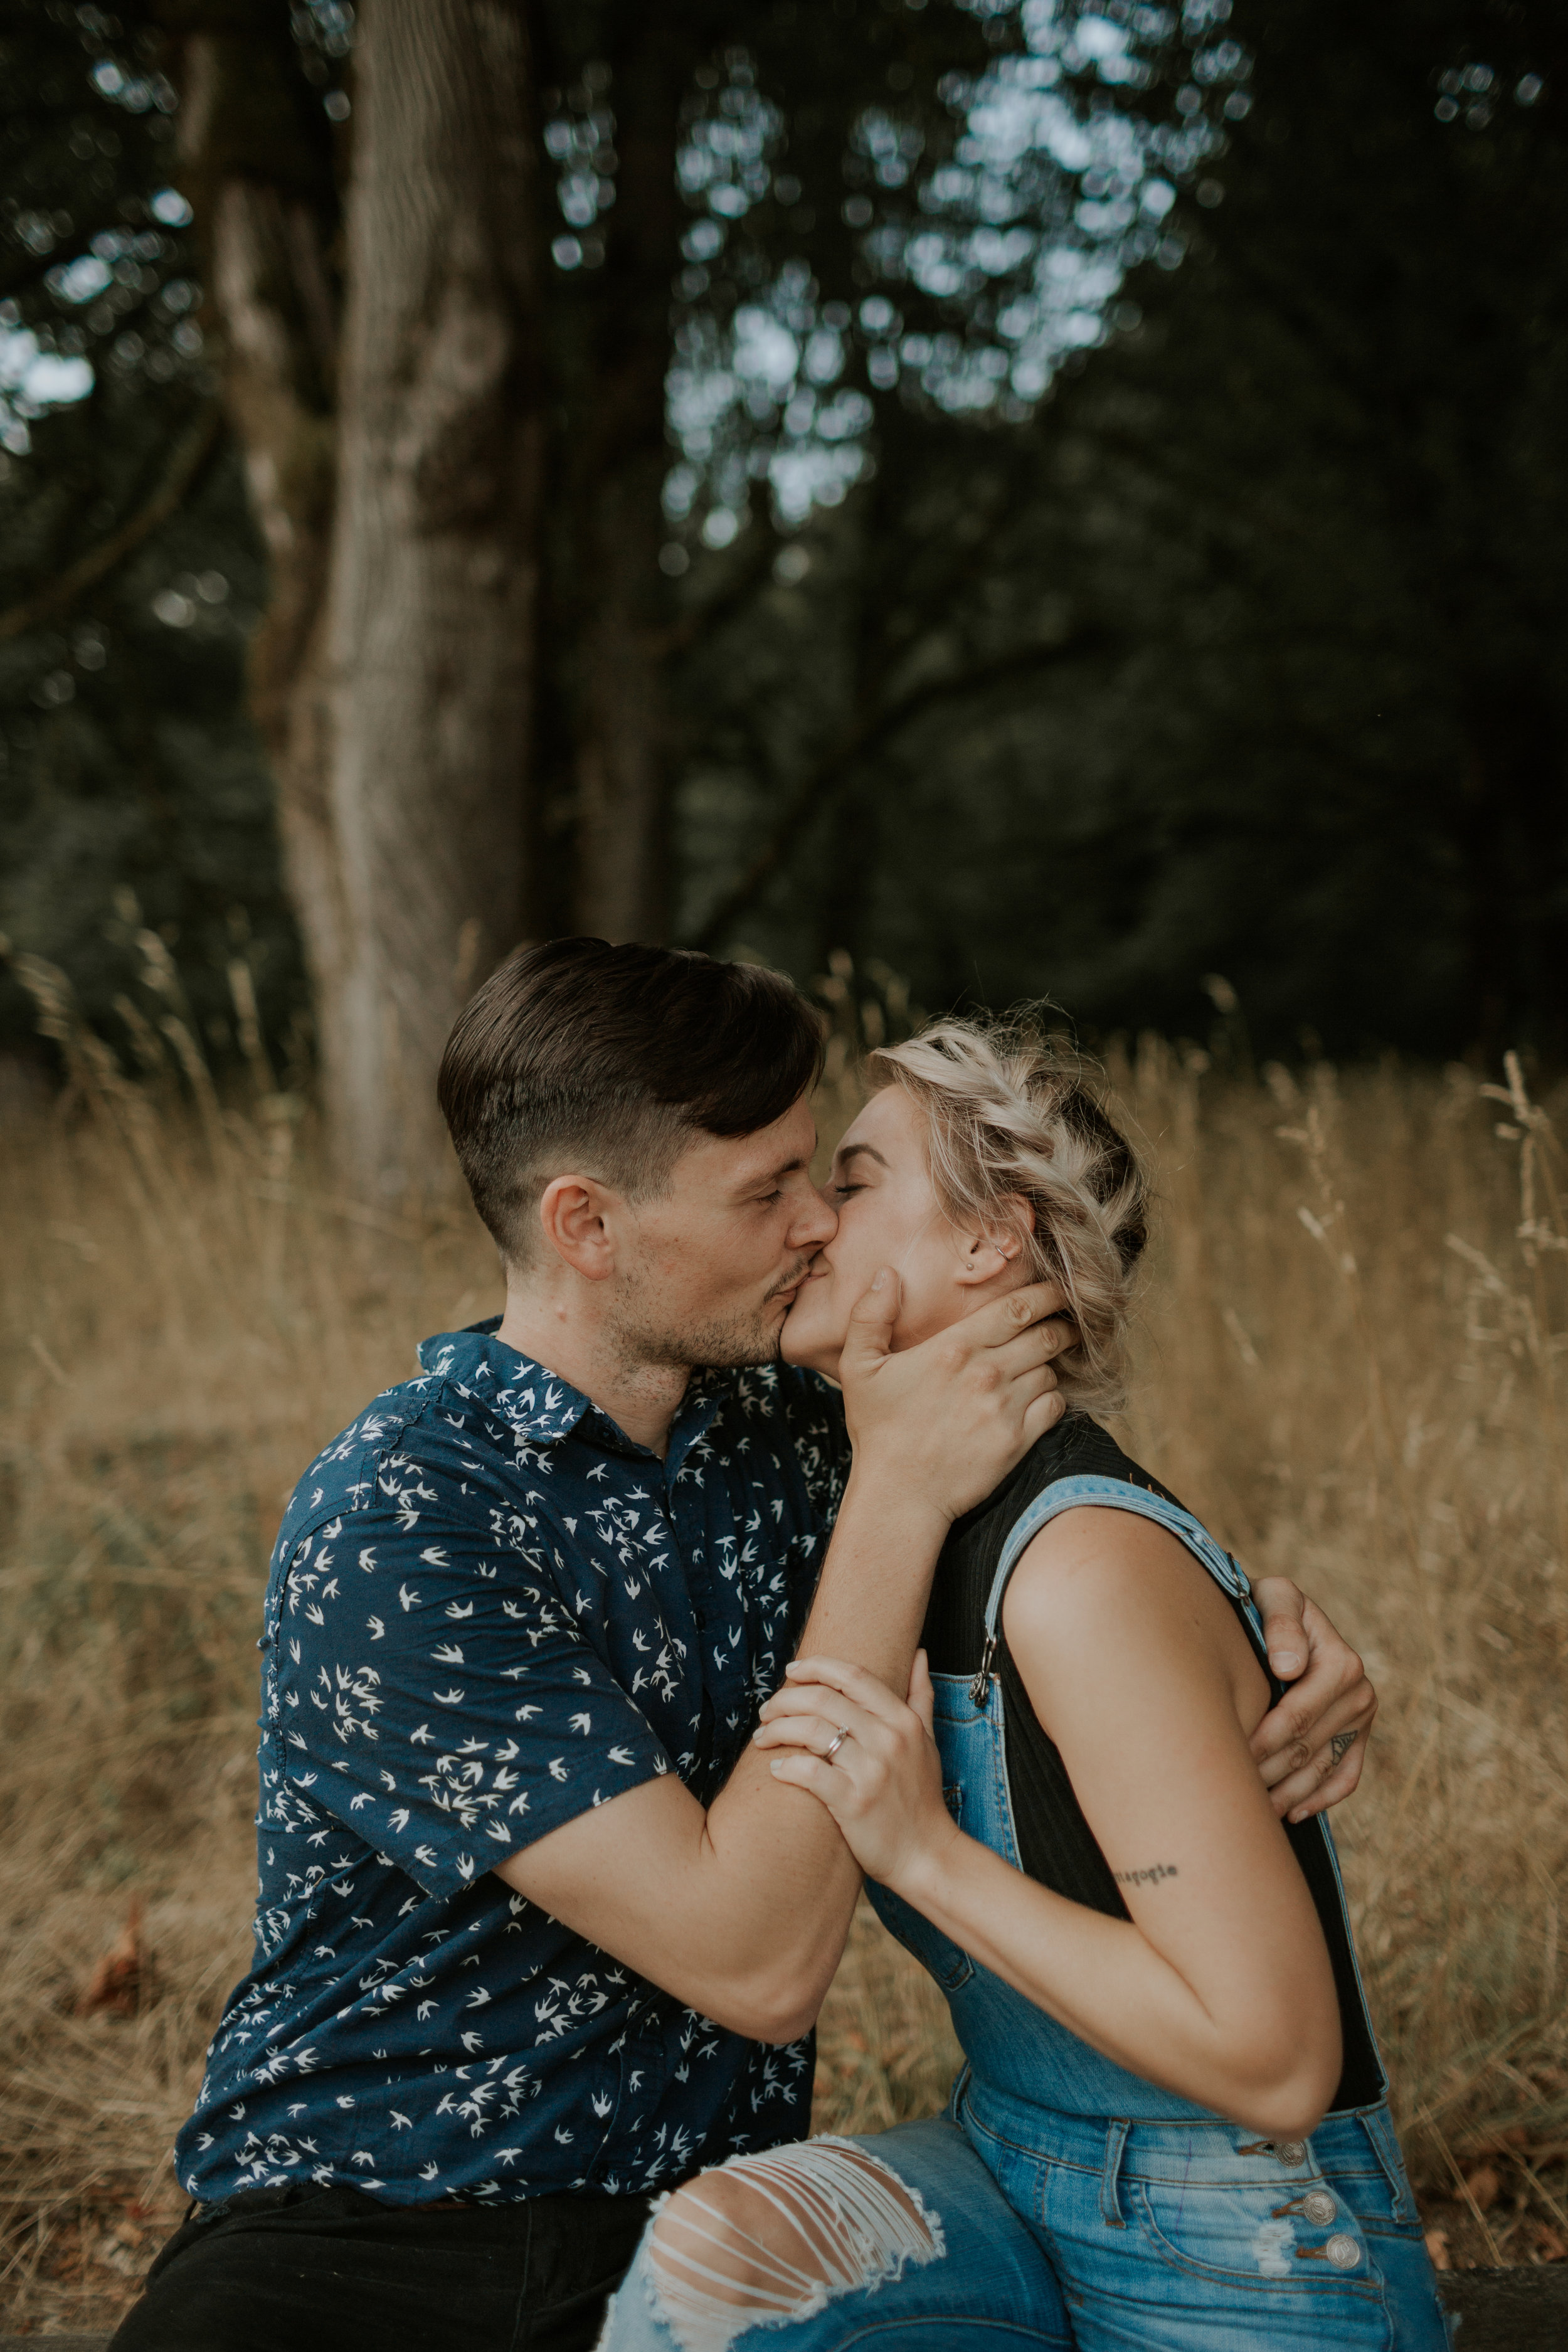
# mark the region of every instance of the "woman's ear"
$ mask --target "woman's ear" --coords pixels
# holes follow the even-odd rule
[[[1032,1205],[1021,1196],[1007,1196],[1007,1204],[1015,1212],[1016,1222],[1003,1222],[986,1231],[971,1234],[963,1238],[958,1280],[965,1286],[976,1286],[994,1280],[1007,1268],[1016,1265],[1023,1253],[1025,1234],[1034,1232],[1035,1220]]]

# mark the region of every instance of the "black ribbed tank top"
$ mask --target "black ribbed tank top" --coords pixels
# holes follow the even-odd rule
[[[1122,1480],[1177,1503],[1177,1498],[1125,1454],[1108,1433],[1085,1415],[1068,1412],[983,1505],[954,1524],[938,1562],[922,1638],[932,1673],[971,1679],[981,1666],[986,1604],[1009,1533],[1029,1504],[1049,1486],[1067,1477],[1091,1475]],[[1020,1860],[1026,1874],[1068,1898],[1110,1916],[1130,1917],[1111,1871],[1083,1812],[1059,1751],[1037,1717],[999,1623],[993,1667],[1003,1695],[1005,1763]],[[1375,2047],[1363,2003],[1325,1824],[1316,1818],[1285,1830],[1311,1894],[1329,1950],[1340,2007],[1344,2061],[1332,2110],[1374,2105],[1384,2090]],[[1240,1602],[1231,1601],[1256,1653],[1258,1645]],[[1271,1701],[1278,1701],[1284,1688],[1269,1673]]]

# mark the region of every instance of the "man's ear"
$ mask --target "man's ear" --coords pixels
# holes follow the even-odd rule
[[[1006,1202],[1015,1212],[1016,1221],[1005,1221],[987,1230],[963,1236],[958,1280],[964,1286],[979,1286],[994,1279],[1008,1267],[1016,1265],[1023,1252],[1025,1232],[1034,1232],[1035,1219],[1032,1205],[1024,1196],[1009,1195]]]
[[[540,1225],[545,1241],[557,1256],[588,1280],[605,1280],[615,1272],[615,1242],[609,1222],[620,1197],[590,1177],[565,1175],[552,1179],[545,1188],[539,1204]]]

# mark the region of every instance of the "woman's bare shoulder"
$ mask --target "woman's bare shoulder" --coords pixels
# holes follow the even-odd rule
[[[1138,1512],[1093,1505],[1074,1507],[1047,1523],[1030,1542],[1010,1580],[1002,1622],[1010,1649],[1043,1721],[1052,1696],[1100,1667],[1120,1666],[1117,1685],[1130,1693],[1146,1687],[1149,1675],[1223,1685],[1240,1712],[1258,1719],[1268,1704],[1268,1684],[1232,1605],[1197,1557],[1173,1532]]]

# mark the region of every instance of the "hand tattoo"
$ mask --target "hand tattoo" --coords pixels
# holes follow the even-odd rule
[[[1360,1735],[1354,1729],[1332,1735],[1330,1743],[1333,1764],[1337,1767]]]

